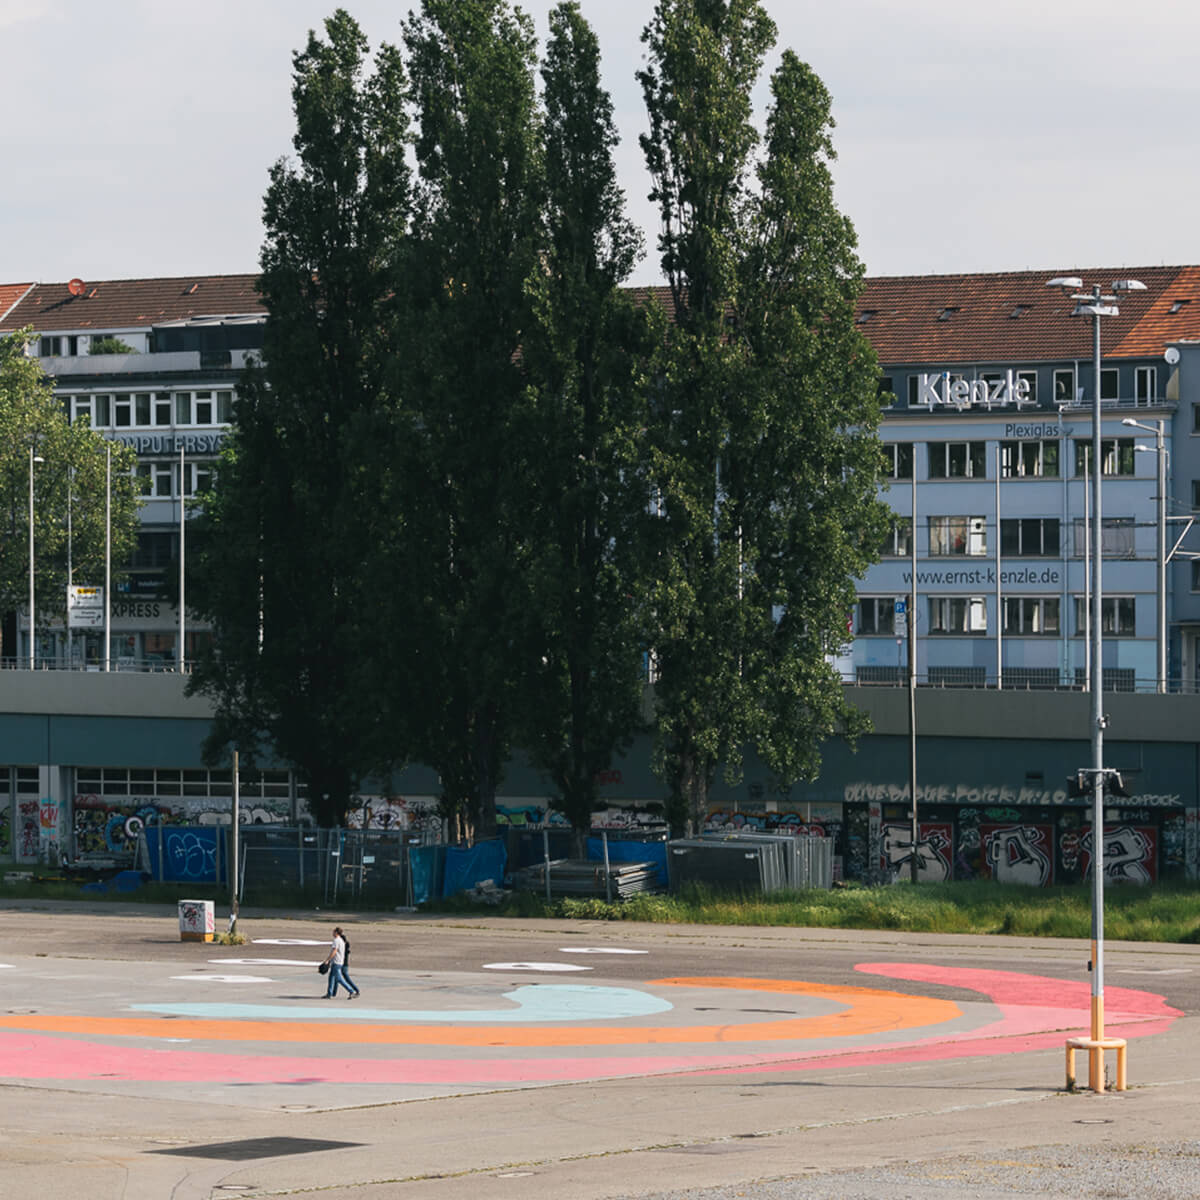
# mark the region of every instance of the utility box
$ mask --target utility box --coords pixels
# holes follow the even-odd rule
[[[178,904],[178,912],[180,936],[180,941],[191,941],[212,942],[214,938],[215,923],[214,902],[206,900],[181,900]]]

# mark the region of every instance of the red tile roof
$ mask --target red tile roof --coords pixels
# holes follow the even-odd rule
[[[1071,316],[1075,303],[1060,291],[1045,287],[1047,279],[1065,274],[1082,277],[1086,289],[1098,282],[1106,291],[1115,279],[1136,278],[1147,285],[1147,291],[1122,295],[1119,315],[1105,318],[1101,329],[1105,359],[1154,357],[1170,342],[1200,338],[1200,266],[1054,269],[1050,270],[972,274],[876,277],[866,279],[858,311],[861,329],[874,346],[882,364],[962,365],[1091,359],[1093,322]],[[141,328],[164,322],[209,316],[266,315],[266,309],[256,289],[257,274],[85,282],[81,294],[73,295],[67,283],[0,286],[0,333],[30,324],[40,334]],[[671,311],[669,289],[653,287],[632,289],[641,300],[655,297]]]
[[[1147,291],[1122,294],[1117,315],[1103,318],[1101,333],[1104,359],[1156,356],[1169,342],[1200,336],[1200,266],[1169,267],[1075,268],[1004,273],[867,278],[858,310],[861,331],[870,339],[882,364],[929,364],[959,365],[1080,359],[1089,361],[1093,352],[1093,320],[1072,317],[1074,302],[1060,290],[1045,287],[1048,279],[1060,276],[1080,276],[1087,292],[1098,282],[1107,293],[1114,281],[1133,278],[1146,284]]]
[[[0,284],[0,320],[2,320],[9,311],[34,285],[30,283],[20,284]]]
[[[39,334],[147,328],[158,323],[201,317],[266,314],[266,308],[256,290],[257,274],[148,279],[85,281],[79,294],[73,294],[67,282],[36,285],[19,303],[0,317],[0,333],[29,325]]]

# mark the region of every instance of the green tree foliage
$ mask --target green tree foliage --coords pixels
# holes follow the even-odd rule
[[[527,386],[519,352],[530,325],[529,279],[538,261],[542,184],[534,71],[535,40],[530,20],[503,0],[428,0],[403,24],[416,116],[415,155],[418,167],[409,283],[413,333],[399,367],[400,390],[413,408],[406,445],[395,448],[404,465],[403,504],[407,545],[400,577],[408,643],[403,682],[420,717],[414,736],[417,757],[439,772],[447,810],[484,838],[495,830],[495,791],[511,742],[519,664],[515,651],[523,619],[528,528],[522,517],[528,447],[514,436],[516,410]]]
[[[105,336],[91,341],[89,348],[89,354],[93,356],[100,355],[133,354],[138,352],[131,346],[117,336]]]
[[[640,77],[651,121],[643,145],[661,215],[660,250],[676,313],[667,341],[657,417],[648,440],[660,518],[657,534],[658,582],[652,593],[655,624],[657,762],[678,800],[678,816],[694,830],[705,817],[709,785],[720,762],[734,773],[751,747],[783,783],[817,774],[820,742],[839,729],[851,737],[861,726],[826,658],[844,644],[855,578],[870,562],[883,534],[884,509],[875,499],[879,470],[875,360],[852,320],[861,274],[852,227],[835,209],[826,161],[833,156],[828,94],[808,68],[788,53],[773,79],[766,151],[753,172],[757,135],[751,120],[751,92],[776,32],[758,0],[660,0],[644,36],[650,59]]]
[[[530,377],[521,438],[537,452],[530,456],[527,518],[529,527],[527,663],[522,744],[558,787],[558,804],[580,838],[587,833],[597,798],[596,777],[628,743],[642,716],[642,639],[635,596],[638,591],[637,524],[644,519],[646,491],[639,465],[639,431],[645,427],[646,380],[641,373],[662,330],[619,289],[636,261],[642,239],[623,214],[624,199],[616,181],[611,152],[617,141],[610,98],[600,85],[599,42],[573,2],[552,10],[550,40],[543,69],[547,249],[543,268],[530,281],[536,309],[522,352]]]
[[[369,653],[379,627],[363,604],[363,583],[372,551],[359,515],[376,500],[361,454],[363,432],[386,401],[385,376],[398,321],[410,201],[404,71],[398,51],[381,45],[367,74],[368,42],[350,15],[339,9],[294,57],[295,161],[282,160],[273,167],[263,209],[266,229],[260,288],[270,314],[264,340],[265,363],[246,372],[212,499],[198,525],[189,602],[213,619],[217,632],[213,652],[197,669],[192,686],[213,696],[217,717],[207,750],[214,761],[232,744],[250,757],[267,747],[300,767],[308,783],[310,808],[321,824],[341,823],[367,765],[380,753],[376,726],[356,683],[356,660]]]
[[[3,506],[3,535],[0,539],[0,612],[8,613],[28,606],[30,448],[41,461],[33,465],[35,600],[39,620],[65,619],[67,584],[104,585],[106,558],[106,524],[111,526],[111,562],[115,581],[132,554],[138,525],[138,498],[133,474],[136,458],[131,448],[105,439],[82,422],[71,424],[38,360],[25,353],[33,331],[27,328],[0,338],[0,430],[5,431],[0,450],[0,502]],[[111,516],[106,516],[108,481],[111,477]],[[4,655],[13,656],[16,647],[5,647]],[[73,570],[68,581],[68,556]]]

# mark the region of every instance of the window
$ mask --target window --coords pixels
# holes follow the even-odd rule
[[[174,556],[176,535],[172,532],[150,531],[140,531],[137,536],[137,541],[130,566],[135,569],[165,568],[171,564]]]
[[[932,407],[930,403],[921,401],[921,377],[915,374],[909,376],[907,380],[907,395],[909,407],[924,408]],[[948,395],[955,384],[965,379],[964,375],[960,373],[944,372],[941,378],[944,379],[944,384],[935,379],[931,381],[936,388],[939,396]]]
[[[986,478],[986,443],[982,441],[966,442],[930,442],[928,446],[929,456],[929,478]]]
[[[860,665],[856,669],[856,682],[860,684],[901,684],[907,679],[907,669],[897,666]]]
[[[894,613],[895,609],[895,597],[861,597],[856,607],[855,624],[855,635],[893,635],[895,631]]]
[[[952,597],[929,597],[929,628],[931,634],[954,635],[987,633],[987,606],[985,597]]]
[[[204,460],[185,463],[186,473],[186,486],[185,495],[191,497],[203,494],[211,490],[213,462]]]
[[[1134,438],[1108,438],[1101,441],[1101,460],[1103,475],[1108,476],[1133,476],[1135,472],[1135,463]],[[1091,469],[1092,445],[1091,439],[1076,439],[1074,443],[1075,461],[1074,472],[1076,476],[1090,475]]]
[[[66,398],[70,405],[69,412],[71,422],[86,422],[93,428],[105,428],[111,424],[110,396],[105,395],[78,395]]]
[[[137,476],[141,483],[141,495],[153,498],[170,498],[174,495],[173,480],[173,463],[139,463],[136,469]]]
[[[1060,523],[1058,518],[1001,518],[1001,555],[1005,557],[1057,557],[1061,554]]]
[[[41,336],[39,343],[39,357],[55,357],[61,355],[62,341],[63,339],[59,336]]]
[[[141,483],[141,495],[153,498],[175,498],[179,497],[178,480],[178,461],[165,462],[144,462],[138,464],[136,471]],[[184,497],[193,497],[211,490],[213,466],[212,460],[196,460],[184,462]]]
[[[1191,480],[1191,507],[1193,511],[1200,511],[1200,480]]]
[[[1058,597],[1005,597],[1003,603],[1004,620],[1003,629],[1005,634],[1019,636],[1057,635],[1060,631],[1060,601]]]
[[[1115,368],[1103,368],[1101,372],[1101,400],[1117,401],[1120,395],[1119,384],[1119,370]]]
[[[896,402],[895,390],[893,377],[889,376],[882,376],[878,385],[878,397],[882,408],[890,408],[894,406]]]
[[[1078,392],[1074,368],[1056,369],[1053,373],[1053,382],[1055,403],[1061,405],[1067,405],[1076,403],[1082,399]]]
[[[1148,406],[1154,404],[1157,399],[1157,368],[1152,366],[1135,367],[1134,381],[1135,387],[1135,404],[1141,406]]]
[[[929,544],[929,556],[967,555],[980,556],[987,554],[986,520],[981,516],[933,516],[928,518]]]
[[[133,423],[133,397],[128,394],[119,394],[113,397],[113,426],[118,427],[130,427]]]
[[[1200,559],[1195,559],[1191,561],[1191,591],[1196,592],[1200,592]]]
[[[911,517],[895,517],[891,529],[885,539],[880,552],[882,557],[909,557],[912,552],[912,541],[911,536],[912,530]]]
[[[1200,434],[1200,404],[1192,404],[1192,434]]]
[[[1135,526],[1133,518],[1121,517],[1119,518],[1103,518],[1101,536],[1103,557],[1134,558],[1134,546]],[[1084,557],[1091,551],[1090,534],[1090,524],[1082,518],[1074,518],[1074,556],[1078,558]]]
[[[1102,600],[1102,633],[1107,636],[1132,636],[1135,629],[1135,598],[1131,596],[1125,597],[1116,597],[1104,596]],[[1087,597],[1076,595],[1074,599],[1075,615],[1075,636],[1085,636],[1088,631]]]
[[[175,392],[176,423],[180,425],[203,425],[226,424],[232,420],[233,391]]]
[[[1001,443],[1001,478],[1057,478],[1059,474],[1059,445],[1056,439],[1035,441],[1006,441]]]
[[[900,479],[911,480],[913,473],[913,443],[885,443],[883,448],[885,457],[884,473],[887,478],[895,480]]]
[[[1025,382],[1027,387],[1026,398],[1025,402],[1035,406],[1037,399],[1037,387],[1038,377],[1036,371],[1018,371],[1016,374],[1016,380]]]

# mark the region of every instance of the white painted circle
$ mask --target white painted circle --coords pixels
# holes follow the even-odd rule
[[[259,944],[289,946],[320,946],[329,944],[329,939],[321,940],[276,938],[257,938],[252,940],[253,944]]]
[[[592,968],[574,964],[560,963],[509,962],[483,964],[483,969],[510,971],[561,972],[574,972],[591,970]]]
[[[593,947],[561,947],[559,952],[578,954],[602,954],[633,955],[648,954],[647,950],[636,949]]]
[[[174,980],[196,981],[230,983],[266,983],[275,981],[267,977],[244,975],[196,974],[193,975],[177,976],[169,977]]]
[[[208,960],[212,963],[223,965],[254,965],[275,967],[280,966],[297,966],[315,969],[318,964],[318,960],[294,960],[263,958],[221,958]]]

